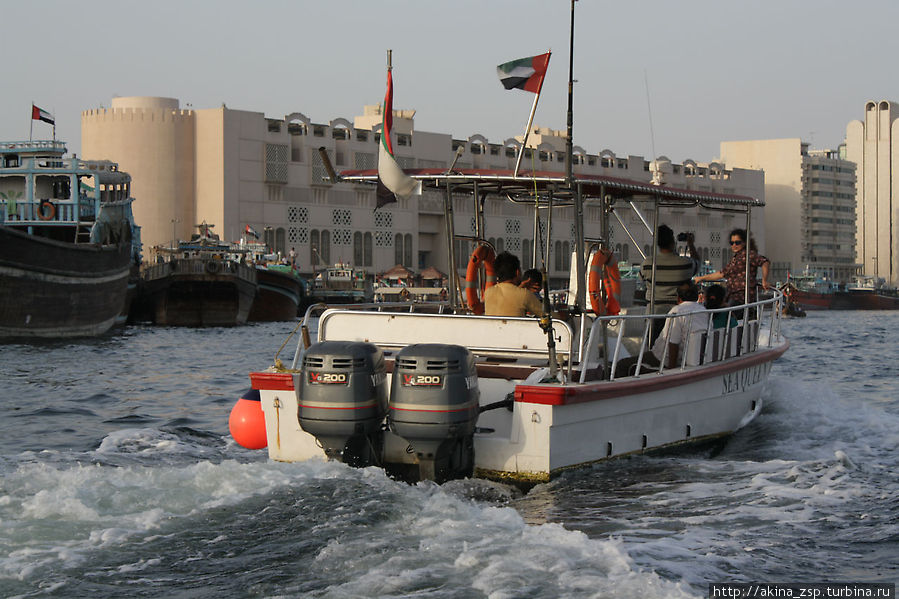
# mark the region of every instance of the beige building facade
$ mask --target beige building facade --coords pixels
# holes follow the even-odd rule
[[[899,285],[899,198],[896,194],[899,187],[899,104],[886,100],[878,102],[870,101],[865,104],[864,120],[849,122],[846,132],[845,157],[858,165],[857,240],[857,259],[863,266],[863,274],[883,279],[893,286]]]
[[[767,237],[767,256],[772,264],[771,278],[776,281],[786,281],[787,275],[809,270],[839,283],[848,283],[857,272],[855,230],[856,167],[854,163],[840,158],[837,150],[810,150],[809,145],[797,138],[721,142],[721,160],[732,166],[763,170],[765,178],[765,226]]]
[[[444,271],[448,262],[442,194],[430,192],[377,209],[374,187],[330,180],[318,149],[323,147],[336,171],[376,168],[381,119],[380,106],[366,106],[362,116],[315,122],[300,112],[269,119],[262,113],[228,108],[184,109],[172,98],[115,97],[110,107],[82,111],[82,156],[114,159],[133,176],[134,214],[142,228],[146,260],[154,247],[189,237],[197,223],[207,221],[225,240],[239,240],[248,225],[260,233],[268,244],[283,254],[295,247],[304,273],[341,260],[377,274],[399,263],[416,270],[432,265]],[[448,168],[460,147],[459,168],[513,169],[521,142],[513,137],[496,143],[477,133],[465,138],[414,129],[414,110],[394,110],[395,154],[402,168]],[[764,180],[760,171],[687,161],[675,165],[664,159],[658,160],[666,185],[764,198]],[[488,202],[484,236],[498,247],[520,255],[525,266],[542,263],[543,247],[536,248],[533,209],[504,202]],[[678,231],[694,231],[701,254],[713,269],[721,267],[729,259],[726,231],[745,226],[745,216],[663,212],[660,220]],[[649,181],[653,164],[639,156],[620,157],[607,148],[594,155],[575,145],[573,171]],[[535,127],[528,141],[523,166],[540,170],[565,171],[564,132]],[[619,213],[623,227],[613,218],[611,243],[620,260],[638,264],[649,247],[649,236],[638,215],[624,208]],[[573,215],[560,214],[553,218],[554,242],[546,266],[554,280],[567,281],[573,244]],[[476,214],[469,196],[454,199],[455,229],[459,235],[474,235]],[[587,208],[586,236],[598,237],[600,216],[596,208]],[[459,240],[453,245],[458,265],[467,263],[471,242]],[[764,248],[763,209],[754,214],[753,231]]]

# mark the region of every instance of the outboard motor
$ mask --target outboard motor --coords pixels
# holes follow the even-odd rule
[[[317,438],[329,459],[336,459],[357,467],[380,464],[381,428],[387,405],[387,383],[384,357],[380,349],[371,343],[338,341],[325,341],[314,344],[305,351],[300,375],[295,375],[295,385],[298,395],[298,417],[301,428]]]
[[[401,349],[395,360],[388,411],[388,424],[390,432],[402,438],[401,448],[403,453],[414,455],[418,463],[418,480],[428,479],[440,482],[472,475],[474,464],[473,436],[479,412],[479,392],[474,358],[466,348],[455,345],[431,344],[414,344]],[[391,437],[385,451],[385,461],[396,463],[405,460],[395,449],[396,439]]]

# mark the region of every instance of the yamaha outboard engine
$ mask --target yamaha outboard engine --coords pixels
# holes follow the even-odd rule
[[[305,351],[299,381],[295,381],[298,397],[298,420],[303,430],[315,436],[321,444],[328,458],[339,460],[354,466],[366,466],[380,463],[381,427],[386,410],[387,392],[385,362],[381,350],[373,344],[360,342],[324,341],[313,345]]]
[[[429,344],[414,344],[401,350],[395,360],[390,396],[388,420],[389,431],[402,438],[401,451],[417,458],[419,480],[427,479],[443,482],[450,479],[472,476],[474,464],[473,436],[479,412],[479,392],[474,358],[466,348],[455,345]],[[385,450],[385,461],[396,463],[406,461],[403,455],[396,451],[397,439],[391,436]]]

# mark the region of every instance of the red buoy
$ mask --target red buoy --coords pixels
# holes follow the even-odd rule
[[[261,405],[261,398],[258,390],[250,389],[240,398],[232,409],[229,419],[229,428],[231,435],[238,444],[247,449],[261,449],[267,447],[267,439],[264,415]]]

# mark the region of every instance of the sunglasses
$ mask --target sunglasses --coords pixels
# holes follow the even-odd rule
[[[731,245],[735,245],[740,246],[744,244],[745,243],[741,240],[731,240],[730,243]]]

